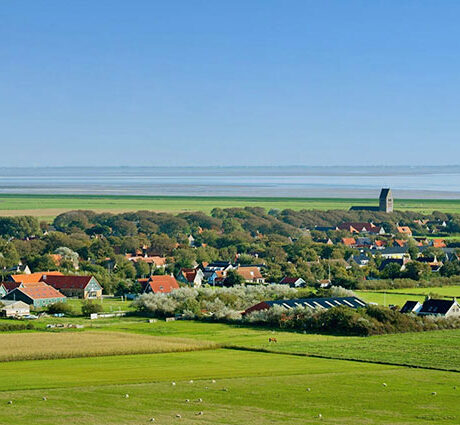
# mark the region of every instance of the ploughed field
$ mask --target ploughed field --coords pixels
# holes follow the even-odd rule
[[[337,209],[347,210],[353,205],[376,205],[376,199],[313,198],[284,198],[214,197],[135,196],[61,195],[12,195],[2,194],[0,198],[0,216],[11,215],[19,216],[30,215],[50,220],[56,216],[66,211],[79,209],[92,210],[96,212],[111,212],[116,213],[141,210],[150,210],[177,213],[187,211],[202,211],[208,213],[215,207],[226,208],[251,206],[256,207],[284,209],[290,208],[296,210],[307,209],[326,210]],[[435,210],[456,213],[460,213],[460,200],[433,200],[395,199],[395,208],[400,210],[415,211],[430,213]]]
[[[460,331],[438,331],[363,338],[305,334],[219,324],[181,321],[148,323],[145,319],[118,318],[94,323],[91,329],[76,330],[4,333],[0,335],[0,423],[12,425],[33,424],[87,424],[91,425],[152,423],[161,424],[239,424],[243,423],[266,424],[456,424],[460,422]],[[134,354],[136,349],[153,350],[148,354]],[[268,343],[268,337],[275,337],[278,343]],[[51,358],[44,360],[31,360],[42,359],[43,352]],[[309,357],[305,354],[322,356],[327,358]],[[79,319],[88,326],[89,319]],[[418,368],[397,365],[408,364]],[[428,367],[447,370],[432,370]]]

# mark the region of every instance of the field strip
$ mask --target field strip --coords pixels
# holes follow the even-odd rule
[[[231,345],[224,345],[220,348],[231,350],[242,351],[261,352],[259,353],[278,354],[292,356],[304,357],[331,360],[336,360],[352,362],[372,364],[388,366],[403,367],[418,369],[430,370],[446,372],[460,373],[460,369],[456,369],[442,368],[401,363],[371,360],[360,359],[348,357],[341,357],[313,354],[293,352],[272,350],[264,348],[255,348],[243,346]]]
[[[0,334],[0,362],[73,358],[143,354],[205,350],[219,348],[219,344],[211,342],[185,338],[152,336],[132,333],[120,332],[88,331],[84,332],[45,332]]]

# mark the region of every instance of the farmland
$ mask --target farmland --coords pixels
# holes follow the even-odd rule
[[[185,197],[163,196],[116,196],[76,195],[10,195],[2,194],[0,198],[0,216],[11,216],[32,215],[43,219],[52,220],[56,215],[69,210],[83,209],[98,212],[111,212],[116,213],[140,210],[150,210],[177,213],[187,211],[202,211],[208,213],[214,208],[227,208],[251,206],[264,208],[268,210],[272,208],[297,210],[304,209],[315,209],[319,210],[342,209],[348,210],[352,205],[375,205],[375,199],[314,198],[257,198],[235,197]],[[460,200],[430,200],[400,199],[395,201],[395,209],[430,213],[435,210],[447,212],[460,212]]]
[[[323,423],[355,424],[359,417],[362,423],[441,424],[458,423],[459,414],[458,391],[453,388],[460,385],[459,374],[447,370],[458,370],[460,331],[444,331],[378,336],[366,338],[307,334],[225,324],[182,321],[148,323],[146,319],[130,317],[92,321],[80,317],[71,320],[85,325],[84,329],[75,331],[61,330],[0,334],[0,403],[5,406],[0,412],[0,422],[13,425],[34,424],[132,424],[146,423],[154,416],[155,423],[166,424],[179,422],[188,424],[205,423],[221,424],[252,423],[294,424],[317,423],[321,412]],[[268,336],[277,336],[278,344],[268,344]],[[407,365],[440,370],[415,369],[396,365]],[[70,320],[49,318],[45,322]],[[356,388],[367,388],[357,395]],[[35,326],[43,326],[41,318]]]

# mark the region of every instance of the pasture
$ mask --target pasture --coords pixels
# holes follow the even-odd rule
[[[460,285],[446,285],[448,286],[436,287],[429,287],[407,288],[394,289],[387,291],[392,294],[420,295],[424,295],[423,296],[431,294],[435,294],[439,295],[443,297],[455,297],[460,298]]]
[[[31,215],[42,219],[51,220],[57,215],[65,211],[81,209],[116,213],[140,210],[150,210],[177,213],[187,211],[202,211],[208,213],[215,207],[223,208],[251,206],[264,208],[268,210],[272,208],[297,210],[306,209],[326,210],[335,209],[348,209],[353,205],[376,205],[376,199],[313,198],[278,198],[216,197],[185,197],[163,196],[121,196],[71,195],[15,195],[1,194],[0,199],[0,216],[8,216]],[[396,209],[430,213],[435,210],[454,213],[460,211],[460,200],[432,200],[398,199],[394,201]]]
[[[333,360],[317,359],[286,355],[225,350],[197,352],[18,362],[4,363],[0,369],[0,422],[10,425],[41,424],[65,425],[69,424],[112,425],[150,423],[153,417],[156,424],[288,424],[389,424],[457,424],[460,415],[459,390],[453,388],[459,385],[459,375],[455,373]]]

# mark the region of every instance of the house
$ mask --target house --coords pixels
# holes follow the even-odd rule
[[[391,189],[387,188],[383,188],[380,193],[379,198],[379,206],[352,206],[349,210],[358,211],[379,211],[389,213],[393,212],[393,199]]]
[[[405,247],[408,242],[408,240],[399,239],[395,239],[393,242],[393,246],[396,247]]]
[[[400,312],[403,313],[418,313],[422,306],[421,302],[408,300],[401,309]]]
[[[306,282],[305,280],[301,278],[289,277],[284,277],[279,283],[279,284],[284,285],[288,285],[291,287],[296,287],[294,288],[302,287],[306,286]]]
[[[407,226],[397,226],[397,232],[401,234],[404,234],[408,236],[412,236],[412,232],[410,228]]]
[[[169,293],[174,290],[180,288],[175,278],[169,275],[154,275],[149,277],[147,282],[145,286],[144,293]]]
[[[444,240],[442,239],[432,239],[429,243],[432,247],[437,248],[445,248],[446,246],[446,244]]]
[[[5,300],[22,301],[28,305],[32,305],[36,308],[42,308],[54,303],[66,301],[66,297],[59,291],[43,282],[35,283],[23,284],[8,293],[4,298]]]
[[[243,314],[248,314],[255,311],[267,310],[275,306],[280,306],[288,309],[299,308],[308,308],[314,310],[325,309],[329,309],[333,307],[342,306],[353,308],[361,308],[366,306],[365,302],[356,297],[332,297],[330,298],[314,298],[294,299],[270,301],[263,301],[245,310]]]
[[[443,262],[438,260],[436,256],[432,257],[422,257],[417,257],[416,261],[421,263],[428,264],[430,267],[432,272],[439,272],[443,265]]]
[[[0,286],[0,298],[3,298],[8,292],[8,291],[3,283],[1,283]]]
[[[408,248],[409,247],[406,246],[402,247],[387,247],[383,249],[375,250],[369,250],[374,257],[376,254],[380,254],[383,259],[393,258],[396,259],[410,258],[410,256],[408,252]]]
[[[182,268],[178,275],[177,280],[181,282],[189,285],[193,287],[200,287],[202,284],[204,279],[204,275],[203,271],[199,268]]]
[[[368,265],[370,259],[365,254],[361,253],[360,255],[351,255],[348,260],[347,262],[351,265],[354,263],[360,267],[364,267]]]
[[[76,297],[86,299],[102,298],[102,287],[94,276],[88,275],[65,275],[43,274],[41,281],[53,287],[69,297]]]
[[[30,306],[23,301],[7,300],[1,300],[0,302],[3,306],[1,308],[1,316],[6,317],[19,317],[26,316],[30,314]]]
[[[356,242],[354,238],[342,238],[342,240],[341,240],[343,244],[349,247],[354,247],[356,244]]]
[[[387,258],[383,260],[378,269],[380,271],[384,270],[387,266],[391,264],[395,264],[399,266],[399,271],[404,271],[406,267],[405,266],[410,260],[407,258]]]
[[[338,226],[339,230],[343,230],[347,231],[351,233],[367,233],[378,234],[382,235],[386,233],[382,226],[377,226],[372,223],[362,222],[345,222]]]
[[[21,263],[18,264],[5,270],[6,274],[31,274],[31,271],[28,265],[24,265]]]
[[[427,298],[418,313],[418,315],[422,316],[426,316],[428,315],[432,316],[453,317],[460,317],[460,306],[456,299],[450,300],[439,299],[435,299]]]
[[[326,289],[330,287],[332,283],[330,279],[320,279],[322,280],[317,280],[317,284],[318,283],[320,288]]]
[[[131,261],[135,263],[139,261],[143,261],[151,266],[151,269],[158,268],[165,268],[167,265],[167,259],[166,257],[156,256],[146,256],[148,255],[140,256],[141,255],[132,256],[129,254],[127,254],[126,257],[129,261]]]
[[[246,283],[265,283],[265,279],[262,275],[258,266],[239,266],[236,270],[236,271],[239,275],[243,277]]]

